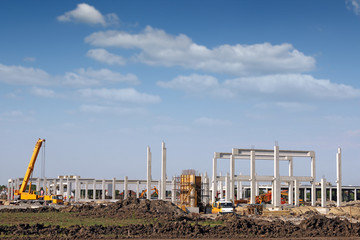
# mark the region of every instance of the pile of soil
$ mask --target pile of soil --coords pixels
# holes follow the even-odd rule
[[[174,204],[168,201],[164,201],[160,200],[151,201],[146,199],[142,200],[135,198],[129,198],[124,200],[119,201],[105,205],[87,205],[71,206],[71,207],[62,209],[61,211],[72,212],[78,216],[93,217],[111,217],[119,219],[129,219],[127,218],[145,219],[172,220],[178,220],[183,218],[187,216],[187,214]]]
[[[22,236],[39,236],[45,239],[95,239],[110,236],[114,238],[182,238],[186,239],[195,238],[255,238],[302,238],[306,237],[310,238],[315,237],[360,237],[360,224],[354,224],[347,221],[336,218],[331,219],[320,215],[317,215],[303,221],[299,225],[295,225],[289,222],[277,221],[268,221],[243,217],[240,218],[236,217],[228,218],[223,225],[219,225],[212,227],[209,225],[202,225],[186,220],[174,222],[160,223],[144,225],[112,226],[103,226],[99,225],[91,226],[74,226],[63,228],[56,226],[45,226],[41,224],[32,225],[24,224],[13,226],[0,226],[0,237],[4,235]]]
[[[59,210],[53,207],[40,207],[36,208],[10,208],[0,209],[0,212],[13,213],[34,213],[51,212],[59,212]]]

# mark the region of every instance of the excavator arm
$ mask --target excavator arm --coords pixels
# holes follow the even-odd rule
[[[31,158],[25,175],[19,191],[17,192],[18,194],[16,195],[21,195],[25,190],[28,183],[31,175],[34,169],[34,166],[39,152],[43,142],[45,142],[45,139],[40,139],[40,137],[36,144]]]

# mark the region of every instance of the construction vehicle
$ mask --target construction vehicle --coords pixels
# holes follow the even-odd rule
[[[151,196],[155,194],[156,192],[157,197],[159,195],[158,190],[154,185],[154,188],[150,189],[155,191],[151,194]],[[147,190],[146,188],[145,191],[144,189],[139,197],[140,198],[144,198],[144,194],[148,191]]]
[[[63,203],[63,199],[62,195],[46,195],[47,189],[44,195],[40,194],[39,192],[31,191],[31,187],[32,185],[31,181],[29,181],[32,175],[37,157],[39,152],[42,145],[45,141],[45,139],[39,139],[36,144],[31,158],[25,175],[22,183],[19,190],[15,190],[15,196],[18,196],[19,201],[22,202],[30,202],[49,203],[61,204]],[[26,188],[28,184],[29,182],[29,188],[28,192],[26,192]]]
[[[272,200],[272,192],[271,190],[266,193],[264,193],[258,196],[256,196],[255,201],[256,204],[261,204],[263,203],[270,204]],[[281,204],[286,204],[288,201],[288,194],[287,190],[282,190],[281,193]],[[301,199],[299,199],[299,202],[301,203],[304,201]]]
[[[215,214],[222,214],[233,213],[234,211],[234,207],[232,202],[231,201],[219,200],[221,201],[217,201],[212,204],[212,213]]]

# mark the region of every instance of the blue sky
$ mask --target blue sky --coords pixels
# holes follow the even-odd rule
[[[0,102],[1,158],[0,183],[5,184],[9,178],[23,177],[35,143],[39,137],[46,139],[46,177],[71,174],[83,177],[112,178],[146,179],[146,147],[150,146],[153,153],[153,178],[160,178],[161,141],[165,141],[168,149],[168,176],[179,175],[183,169],[193,168],[199,171],[211,173],[213,152],[230,152],[232,148],[259,148],[272,149],[276,140],[282,150],[315,150],[317,158],[317,178],[325,177],[334,184],[337,148],[341,147],[343,151],[344,184],[359,185],[360,121],[360,71],[359,64],[360,44],[360,0],[324,1],[67,1],[56,2],[2,1],[0,9]],[[294,175],[310,175],[310,159],[295,159]],[[258,175],[272,175],[271,162],[258,161]],[[248,173],[248,162],[236,162],[236,172]],[[228,163],[222,162],[218,168],[225,174],[228,170]],[[35,177],[40,175],[40,164],[36,163]],[[286,174],[286,163],[281,163],[281,174]]]

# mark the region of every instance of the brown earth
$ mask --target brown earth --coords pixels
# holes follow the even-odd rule
[[[198,238],[204,239],[229,238],[233,239],[252,238],[283,238],[288,239],[292,238],[301,239],[307,238],[311,239],[334,238],[346,237],[347,239],[360,237],[360,223],[351,223],[346,219],[342,220],[338,217],[331,218],[311,212],[311,215],[296,224],[290,221],[284,221],[279,218],[275,218],[268,220],[250,216],[228,215],[218,217],[214,220],[205,220],[197,216],[187,214],[183,212],[176,206],[170,202],[158,201],[152,201],[133,199],[129,199],[106,205],[84,205],[65,207],[59,210],[50,208],[1,210],[8,212],[14,211],[16,212],[63,211],[70,212],[79,216],[91,217],[100,216],[118,219],[125,219],[130,217],[152,219],[157,218],[156,223],[144,224],[132,224],[125,226],[104,226],[100,225],[88,226],[82,226],[76,225],[68,227],[52,226],[46,226],[42,224],[22,224],[7,226],[0,226],[0,238],[15,239],[92,239],[143,238],[162,239],[177,238],[187,239]]]
[[[164,221],[173,220],[181,220],[188,215],[174,204],[168,201],[151,201],[146,199],[142,200],[134,198],[130,198],[114,203],[106,205],[101,204],[96,206],[92,205],[86,205],[72,206],[59,211],[72,212],[79,216],[92,216],[96,217],[100,216],[105,217],[114,217],[118,219],[136,218],[147,219],[156,219]]]

